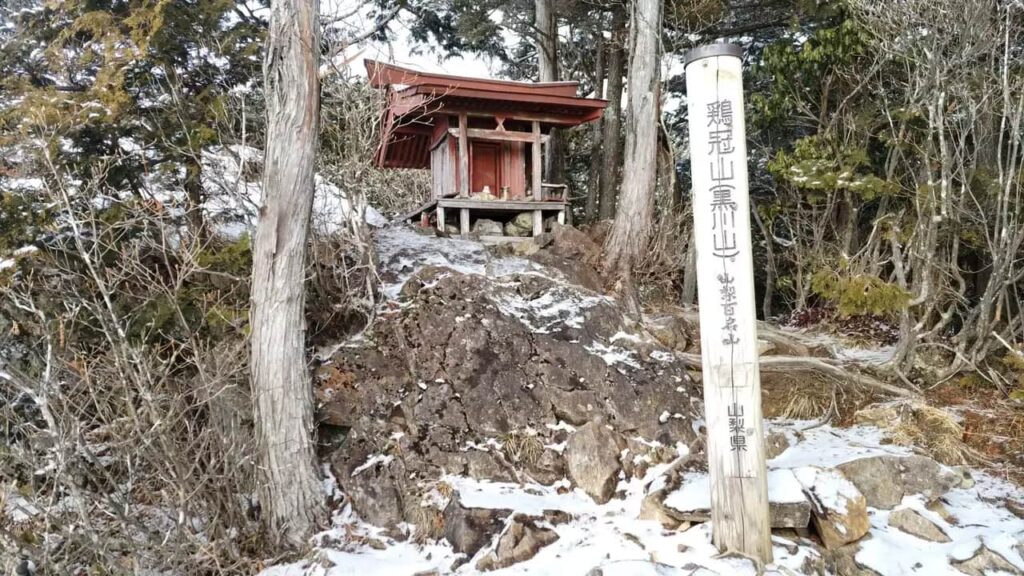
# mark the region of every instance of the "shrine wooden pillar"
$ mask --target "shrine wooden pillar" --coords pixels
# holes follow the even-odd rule
[[[532,133],[533,137],[532,146],[532,183],[533,199],[538,202],[543,200],[542,181],[542,171],[543,163],[541,147],[542,141],[540,125],[539,121],[534,120],[532,123]],[[542,210],[538,209],[533,211],[533,235],[537,236],[543,233],[543,215]]]
[[[460,179],[459,194],[460,197],[468,197],[470,192],[469,171],[469,155],[468,128],[468,113],[460,113],[458,117],[459,121],[458,154],[458,166]]]

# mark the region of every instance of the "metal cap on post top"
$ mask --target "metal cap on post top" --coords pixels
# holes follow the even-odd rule
[[[684,67],[689,65],[693,62],[702,59],[717,56],[733,56],[738,58],[742,58],[743,52],[743,48],[734,44],[718,42],[697,47],[690,50],[685,54],[684,61]]]

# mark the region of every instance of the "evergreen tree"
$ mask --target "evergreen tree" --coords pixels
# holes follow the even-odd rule
[[[227,117],[226,100],[231,89],[249,87],[258,71],[266,22],[247,8],[251,4],[230,0],[65,0],[44,3],[23,0],[21,10],[9,13],[5,33],[10,36],[0,49],[0,69],[3,92],[9,95],[2,109],[4,125],[23,142],[44,143],[55,164],[86,179],[101,179],[109,191],[130,190],[140,195],[146,176],[160,169],[187,192],[190,218],[195,228],[201,227],[201,156],[203,148],[222,141],[215,127]]]

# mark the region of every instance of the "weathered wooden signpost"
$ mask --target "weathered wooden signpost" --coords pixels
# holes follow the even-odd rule
[[[697,258],[702,364],[714,542],[722,551],[737,551],[766,564],[772,560],[761,405],[753,278],[741,61],[742,49],[731,44],[711,44],[688,52],[685,70],[688,100],[695,242]]]

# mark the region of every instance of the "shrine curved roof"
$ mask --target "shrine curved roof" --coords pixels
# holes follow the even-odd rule
[[[570,127],[586,123],[600,118],[607,104],[606,100],[576,96],[580,83],[573,81],[532,83],[484,78],[476,78],[425,72],[367,59],[364,63],[371,86],[387,88],[387,101],[382,120],[382,140],[377,156],[377,165],[388,167],[425,168],[429,166],[430,131],[437,124],[436,117],[465,113],[476,116],[489,116],[539,122],[546,132],[551,126]],[[413,125],[416,130],[404,129]]]

